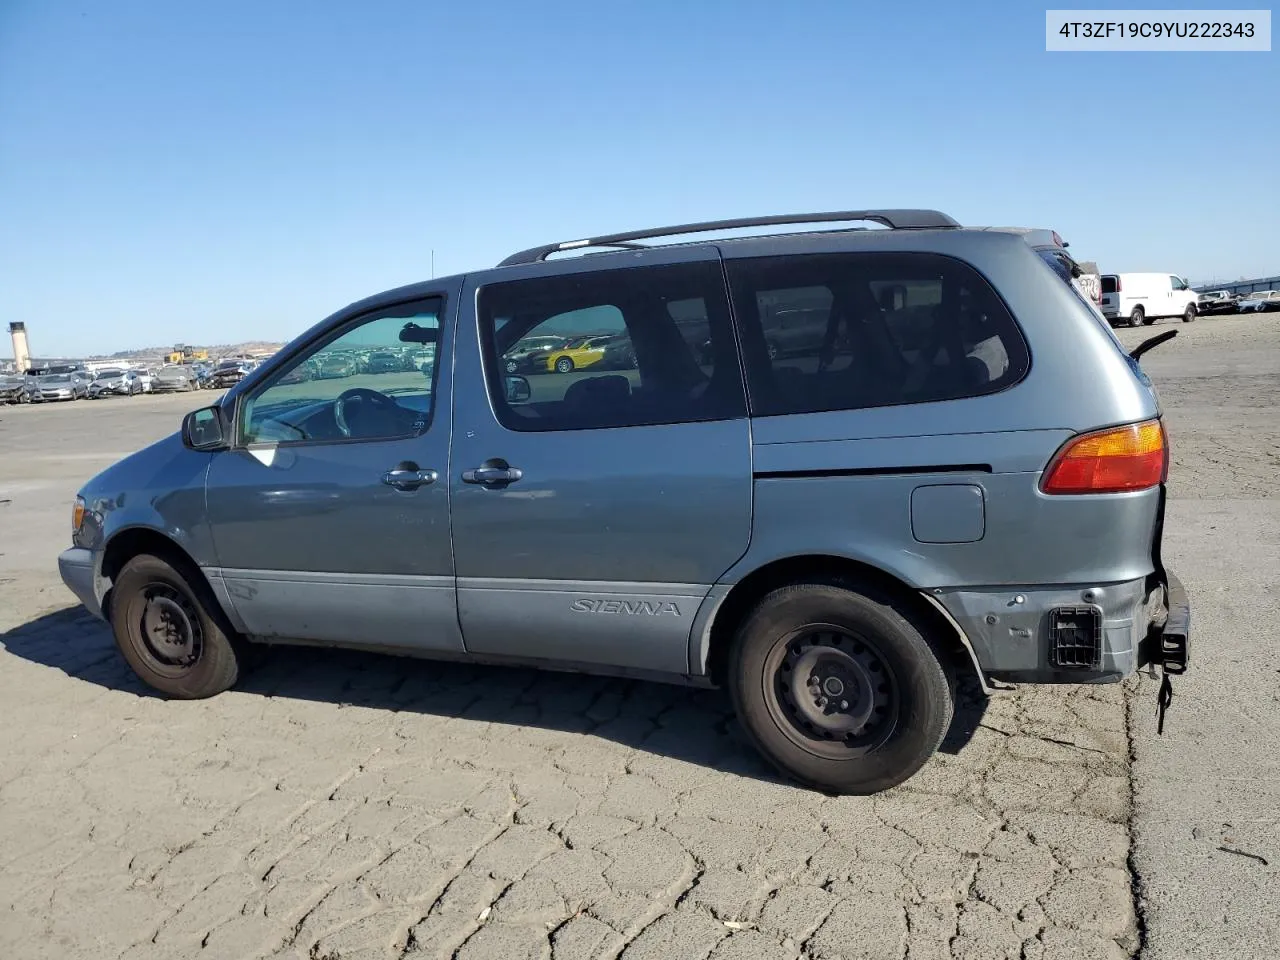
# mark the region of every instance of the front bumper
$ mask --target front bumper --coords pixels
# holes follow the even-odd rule
[[[86,548],[72,547],[62,552],[58,559],[59,573],[64,583],[93,616],[105,619],[98,587],[97,563],[93,552]]]
[[[1171,574],[1149,586],[1150,578],[1103,585],[935,591],[932,598],[942,604],[967,637],[984,677],[1016,683],[1092,683],[1120,681],[1146,664],[1159,664],[1172,674],[1185,669],[1189,641],[1190,605],[1186,590],[1176,576]],[[1095,656],[1090,663],[1064,663],[1055,650],[1055,622],[1063,610],[1075,615],[1084,611],[1096,618]]]

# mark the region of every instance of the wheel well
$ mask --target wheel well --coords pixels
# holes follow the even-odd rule
[[[199,569],[190,556],[175,542],[163,534],[147,528],[132,528],[120,532],[107,543],[102,562],[102,575],[114,581],[119,572],[128,561],[139,554],[151,554],[167,559],[175,559],[189,567]]]
[[[915,590],[896,577],[876,567],[844,557],[825,555],[809,555],[776,560],[754,571],[734,585],[716,613],[711,626],[707,671],[712,681],[719,686],[725,685],[732,645],[739,626],[757,602],[770,591],[789,584],[829,581],[833,578],[872,585],[899,598],[939,641],[957,677],[975,670],[974,661],[954,625]]]
[[[143,554],[154,555],[181,566],[200,579],[202,586],[212,592],[199,567],[185,550],[169,537],[150,528],[132,528],[121,531],[108,541],[103,556],[101,575],[114,583],[103,597],[103,610],[109,615],[111,601],[110,596],[117,576],[126,563],[134,557]]]

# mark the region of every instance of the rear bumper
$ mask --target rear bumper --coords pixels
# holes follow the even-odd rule
[[[74,546],[62,552],[58,559],[59,573],[64,583],[80,601],[90,613],[99,618],[104,618],[100,596],[97,591],[98,581],[96,559],[91,550]]]
[[[1141,648],[1139,666],[1159,665],[1169,674],[1184,673],[1189,662],[1191,613],[1188,593],[1180,580],[1171,572],[1166,571],[1165,602],[1166,613],[1163,623],[1154,623]]]
[[[968,638],[982,672],[987,678],[1018,683],[1103,683],[1120,681],[1146,664],[1159,663],[1172,673],[1184,670],[1189,640],[1190,606],[1184,586],[1170,573],[1166,580],[1148,588],[1149,578],[1111,584],[942,591],[932,596],[947,609]],[[1084,621],[1097,624],[1090,638],[1096,654],[1082,662],[1065,662],[1059,645],[1060,625],[1071,618],[1067,615],[1084,615]],[[1081,649],[1074,639],[1069,644],[1077,660]]]

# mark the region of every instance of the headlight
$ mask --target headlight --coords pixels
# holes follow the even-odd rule
[[[83,522],[86,508],[86,504],[83,497],[77,496],[73,502],[72,525],[73,534],[79,532]]]

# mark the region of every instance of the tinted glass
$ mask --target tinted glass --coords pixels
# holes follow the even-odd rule
[[[239,438],[240,443],[387,439],[419,435],[429,426],[437,365],[435,361],[437,344],[420,341],[439,338],[439,299],[394,306],[365,317],[287,364],[246,396],[240,417]]]
[[[1105,276],[1101,277],[1102,293],[1116,293],[1118,288],[1118,278],[1114,276]]]
[[[1014,320],[989,284],[971,268],[955,259],[929,254],[885,254],[873,253],[786,257],[731,261],[728,268],[736,315],[741,327],[753,415],[771,415],[851,409],[962,398],[997,392],[1019,381],[1029,366],[1028,351]]]
[[[479,311],[490,393],[500,422],[510,429],[522,431],[563,430],[726,419],[745,415],[745,400],[721,272],[714,262],[593,272],[492,284],[479,290]]]

